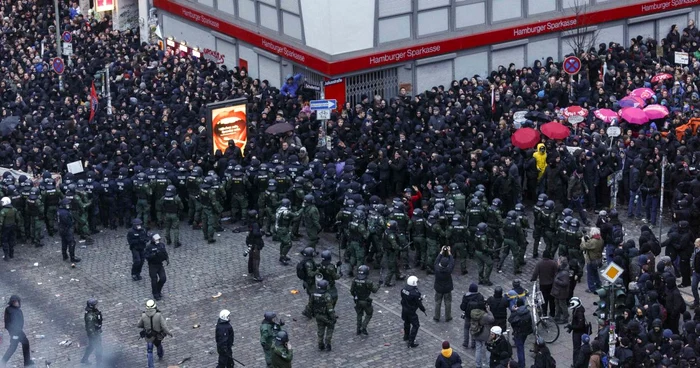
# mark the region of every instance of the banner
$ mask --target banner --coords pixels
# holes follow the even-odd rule
[[[240,99],[229,100],[207,105],[208,128],[212,144],[212,155],[219,149],[223,154],[229,146],[229,141],[233,140],[234,142],[243,152],[247,143],[247,123],[246,98]]]
[[[90,100],[90,111],[89,122],[92,122],[94,118],[96,110],[97,110],[99,106],[97,92],[96,94],[95,84],[93,80],[91,87]]]

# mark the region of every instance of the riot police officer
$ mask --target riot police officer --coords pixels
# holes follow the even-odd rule
[[[369,208],[369,215],[367,219],[367,228],[369,233],[368,242],[368,263],[373,259],[376,266],[375,268],[380,268],[383,256],[382,245],[382,240],[384,232],[384,228],[386,223],[383,216],[384,204],[379,204]]]
[[[385,285],[389,286],[393,286],[392,279],[395,276],[397,280],[402,280],[405,278],[399,273],[398,262],[399,251],[398,230],[398,226],[396,221],[390,220],[387,225],[383,240],[383,248],[386,259],[388,269],[388,273],[385,280],[383,280]]]
[[[26,208],[25,212],[29,226],[28,238],[31,239],[32,243],[35,247],[39,247],[43,246],[41,241],[42,237],[42,227],[43,210],[44,206],[39,195],[39,189],[33,186],[30,190],[30,194],[26,201]]]
[[[115,181],[111,177],[112,173],[111,170],[105,170],[102,180],[99,184],[100,189],[99,194],[99,204],[102,224],[104,228],[116,229],[117,225],[116,219],[114,215],[114,210],[116,206],[117,186]]]
[[[544,229],[544,238],[546,247],[545,251],[553,258],[556,251],[556,235],[558,214],[554,211],[555,207],[555,203],[551,200],[547,200],[544,204],[542,224],[547,226]]]
[[[359,210],[355,210],[353,214],[353,219],[348,225],[348,237],[350,257],[350,262],[351,268],[348,276],[353,277],[353,270],[356,266],[356,265],[364,263],[365,251],[364,244],[368,237],[369,233],[364,224],[364,213]]]
[[[50,178],[50,182],[46,181],[41,196],[44,201],[44,207],[43,211],[45,216],[45,222],[47,231],[49,236],[52,238],[56,230],[56,222],[58,206],[64,195],[55,186],[54,180]]]
[[[60,204],[57,215],[59,230],[59,234],[61,238],[63,261],[69,260],[69,254],[71,262],[75,263],[80,262],[80,258],[75,257],[75,242],[73,234],[73,217],[70,211],[71,206],[71,202],[69,198],[64,198]]]
[[[258,212],[257,210],[251,210],[248,213],[247,225],[248,223],[248,234],[246,238],[246,244],[248,248],[248,273],[253,276],[253,280],[258,282],[263,281],[260,275],[259,267],[260,265],[260,253],[264,246],[263,235],[260,226]]]
[[[332,263],[332,255],[330,250],[324,250],[321,254],[322,261],[317,267],[317,273],[321,275],[324,280],[328,281],[329,285],[328,288],[328,292],[332,298],[334,308],[338,299],[338,294],[336,286],[336,280],[340,279],[341,275],[338,268],[341,264],[340,260],[335,264]]]
[[[316,284],[316,280],[318,265],[315,263],[313,258],[315,254],[314,248],[306,247],[300,254],[304,257],[297,265],[297,277],[301,279],[303,283],[302,285],[308,296],[308,302],[302,314],[308,318],[313,318],[312,301],[312,297]]]
[[[470,234],[469,238],[469,242],[467,242],[467,251],[471,258],[475,253],[475,247],[477,227],[478,223],[485,223],[487,219],[486,217],[486,213],[483,208],[479,199],[475,197],[471,199],[469,203],[469,207],[467,211],[467,226]]]
[[[488,229],[488,225],[482,222],[477,225],[475,236],[475,250],[476,248],[475,256],[476,256],[479,278],[479,284],[488,286],[492,285],[490,277],[492,271],[494,258],[498,259],[495,249],[493,249],[492,244],[488,239],[487,235]]]
[[[271,229],[276,221],[275,215],[280,203],[280,198],[277,192],[277,181],[274,179],[270,179],[267,184],[267,189],[259,196],[258,207],[262,211],[262,227],[267,237],[272,235]]]
[[[362,265],[358,267],[356,279],[354,279],[350,289],[350,293],[353,297],[357,319],[357,335],[363,334],[368,336],[367,326],[371,319],[373,314],[372,300],[371,295],[379,290],[379,285],[377,285],[372,281],[367,279],[369,272],[369,267],[365,265]]]
[[[299,217],[299,212],[295,212],[291,210],[291,202],[285,198],[280,201],[280,205],[275,214],[275,231],[277,238],[280,242],[280,262],[284,263],[290,260],[287,255],[292,246],[292,242],[290,226],[295,219]]]
[[[317,323],[317,332],[318,346],[320,350],[324,350],[331,351],[331,342],[337,318],[333,304],[332,298],[328,291],[329,284],[327,280],[320,280],[318,283],[313,295],[312,309]]]
[[[144,253],[149,241],[147,233],[141,220],[137,218],[132,221],[132,227],[127,234],[127,240],[132,256],[132,265],[131,272],[132,280],[135,281],[141,280],[141,276],[140,276],[143,264],[145,261],[145,255]]]
[[[164,196],[158,200],[156,204],[158,217],[162,220],[165,228],[166,244],[171,245],[171,239],[176,249],[181,246],[179,238],[179,226],[180,222],[179,217],[184,208],[183,204],[176,192],[176,189],[174,185],[168,185],[165,192]]]
[[[200,186],[203,182],[202,175],[202,170],[199,166],[195,166],[192,170],[189,176],[188,175],[186,186],[189,198],[188,199],[188,224],[193,226],[193,229],[197,230],[200,228],[201,214],[201,205],[199,202]]]
[[[248,195],[250,188],[250,182],[241,165],[234,165],[232,174],[227,183],[227,189],[231,196],[230,206],[231,208],[231,222],[234,223],[244,219],[248,206]]]
[[[4,256],[4,260],[7,261],[14,257],[15,235],[19,217],[19,213],[12,205],[11,199],[7,197],[3,197],[0,201],[2,208],[0,211],[0,222],[1,234],[0,238],[2,245]]]
[[[532,254],[533,258],[539,258],[539,245],[541,240],[544,235],[545,229],[548,228],[548,219],[544,211],[544,204],[548,199],[547,195],[543,193],[539,195],[537,201],[533,207],[534,226],[533,235],[533,245]]]
[[[418,278],[415,276],[410,276],[407,280],[407,285],[402,289],[401,294],[402,318],[404,322],[404,335],[403,340],[406,341],[409,348],[414,348],[419,345],[415,341],[418,330],[420,326],[417,311],[419,309],[425,314],[426,310],[422,303],[424,297],[417,288]]]
[[[133,211],[133,182],[128,176],[128,170],[125,166],[119,169],[118,177],[115,182],[116,186],[116,204],[115,208],[116,214],[115,214],[118,219],[118,224],[127,228],[130,228]]]
[[[461,272],[462,276],[468,273],[467,264],[467,246],[466,244],[468,236],[467,226],[462,223],[462,217],[459,213],[455,213],[451,218],[451,222],[446,231],[446,237],[448,240],[448,244],[451,244],[451,248],[455,251],[455,257],[461,259],[460,264]]]
[[[434,270],[433,266],[440,250],[443,245],[443,240],[445,237],[445,232],[439,220],[440,215],[438,211],[434,210],[429,213],[427,221],[428,225],[426,232],[427,253],[425,265],[426,265],[426,274],[433,274]]]
[[[135,194],[137,199],[136,206],[136,217],[142,220],[144,225],[148,227],[150,215],[150,200],[152,196],[152,189],[150,184],[147,180],[146,173],[138,173],[133,184]]]
[[[501,252],[501,257],[498,266],[498,272],[502,272],[502,268],[509,253],[512,252],[513,256],[513,268],[515,274],[521,274],[521,267],[524,266],[525,236],[523,229],[515,211],[512,210],[508,212],[503,228],[504,238],[503,248]]]
[[[151,281],[151,287],[153,296],[155,300],[160,300],[162,297],[162,289],[167,279],[163,262],[169,265],[169,258],[165,244],[161,242],[161,238],[159,234],[153,234],[151,243],[147,247],[144,254],[149,266],[149,274]]]
[[[283,321],[278,321],[277,316],[275,312],[268,311],[264,313],[264,319],[260,326],[260,341],[263,351],[267,367],[272,367],[272,353],[274,341],[278,333],[282,331]]]
[[[321,230],[320,215],[319,211],[315,204],[315,199],[313,195],[309,194],[304,196],[301,217],[307,233],[307,246],[315,249],[319,239],[319,234]]]

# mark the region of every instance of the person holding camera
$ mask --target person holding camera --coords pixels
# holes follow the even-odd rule
[[[444,299],[445,306],[445,321],[448,322],[452,320],[452,309],[451,311],[453,285],[452,274],[455,264],[454,258],[451,253],[451,248],[448,246],[443,246],[440,253],[437,258],[434,266],[435,278],[434,284],[435,296],[435,304],[434,321],[439,323],[441,315],[441,306]]]
[[[153,351],[154,345],[157,349],[157,353],[159,361],[164,357],[164,350],[162,346],[162,340],[167,336],[174,337],[166,325],[166,320],[158,309],[155,300],[148,300],[146,303],[146,309],[142,314],[137,326],[142,329],[140,333],[140,337],[145,339],[147,343],[147,350],[148,368],[154,368]]]

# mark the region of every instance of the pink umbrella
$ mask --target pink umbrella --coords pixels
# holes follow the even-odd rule
[[[668,116],[669,112],[667,108],[665,106],[657,104],[652,104],[643,109],[643,110],[647,117],[651,120],[662,119]]]
[[[641,125],[648,122],[649,119],[643,110],[638,108],[623,108],[620,115],[622,119],[632,124]]]
[[[654,91],[649,88],[637,88],[630,93],[629,96],[638,97],[644,100],[650,99],[651,98],[655,95]]]
[[[671,79],[674,77],[670,74],[666,73],[661,73],[656,75],[651,79],[651,83],[655,83],[662,82],[669,79]]]
[[[614,120],[618,120],[620,118],[619,117],[618,113],[610,109],[602,108],[604,109],[599,109],[595,111],[594,112],[594,116],[599,119],[603,121],[603,122],[610,123]]]
[[[642,107],[646,106],[646,104],[644,100],[638,97],[631,96],[627,96],[623,98],[619,101],[620,108],[621,107],[625,108],[632,107]]]
[[[588,115],[588,110],[579,106],[569,106],[562,110],[562,115],[566,117],[567,118],[569,118],[573,116],[587,117]]]

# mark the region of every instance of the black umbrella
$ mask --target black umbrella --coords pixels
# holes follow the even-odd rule
[[[7,136],[11,134],[19,124],[20,120],[20,116],[11,116],[4,118],[0,123],[0,135],[5,136]]]
[[[265,130],[266,133],[275,135],[277,134],[281,134],[289,132],[294,130],[294,126],[289,123],[285,122],[281,122],[283,123],[277,123],[269,127]]]
[[[549,122],[553,120],[553,119],[544,113],[540,111],[529,111],[525,116],[525,118],[532,120],[540,121],[545,122]]]

